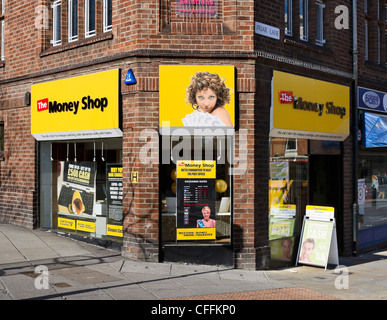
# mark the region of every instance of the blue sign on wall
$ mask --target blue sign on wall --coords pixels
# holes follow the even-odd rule
[[[136,80],[133,72],[132,69],[129,69],[124,82],[125,82],[126,85],[130,85],[138,83],[137,82]]]
[[[358,87],[358,108],[363,109],[370,110],[387,113],[387,93],[369,89],[361,87]]]

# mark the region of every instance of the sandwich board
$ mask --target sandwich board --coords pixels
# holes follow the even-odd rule
[[[339,265],[336,227],[333,207],[328,207],[309,205],[306,208],[306,213],[304,217],[296,263],[306,264],[314,266],[319,266],[327,268],[328,263]]]

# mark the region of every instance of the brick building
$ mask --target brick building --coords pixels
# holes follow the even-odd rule
[[[356,116],[352,19],[347,17],[349,27],[335,28],[336,8],[341,5],[352,11],[352,1],[245,1],[116,0],[23,1],[3,0],[2,5],[2,44],[0,117],[3,133],[3,159],[0,163],[0,220],[33,228],[52,229],[95,241],[103,245],[119,247],[124,256],[140,260],[227,264],[239,268],[266,268],[277,263],[295,263],[306,204],[335,207],[339,253],[347,255],[353,251],[353,206],[357,192],[356,171],[354,167],[357,130],[353,126]],[[204,126],[183,125],[181,114],[190,114],[193,110],[185,100],[186,92],[193,75],[204,71],[219,74],[230,93],[230,101],[216,110],[228,110],[232,124],[203,131]],[[370,35],[369,59],[363,62],[365,47],[359,44],[359,84],[378,90],[383,90],[385,61],[374,64],[378,57]],[[270,231],[278,208],[288,208],[291,213],[284,222],[291,231],[275,235]],[[192,160],[192,165],[216,165],[199,179],[186,176],[178,166]],[[362,10],[364,2],[358,1],[358,30],[366,19],[371,30],[385,23]],[[201,213],[198,206],[209,205],[215,225],[197,233]],[[280,248],[285,238],[292,244],[287,256]],[[206,196],[199,198],[194,195],[199,189]],[[193,175],[197,173],[188,166],[186,170]],[[359,31],[358,44],[363,42]]]

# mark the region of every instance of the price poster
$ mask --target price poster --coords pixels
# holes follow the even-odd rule
[[[123,201],[123,179],[122,164],[106,164],[107,176],[107,192],[108,214],[108,218],[116,222],[122,223]]]
[[[177,176],[177,217],[176,221],[177,227],[177,240],[203,240],[216,239],[215,202],[216,190],[215,192],[216,170],[216,165],[215,161],[204,161],[190,160],[188,161],[178,161],[176,170]]]

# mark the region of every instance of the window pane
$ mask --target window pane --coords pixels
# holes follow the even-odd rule
[[[58,2],[54,3],[53,12],[53,44],[55,45],[60,44],[61,38],[61,4],[59,0]]]
[[[112,0],[104,0],[104,31],[108,31],[112,29]]]
[[[89,31],[95,31],[95,0],[89,0],[89,23],[88,28],[89,26]]]

